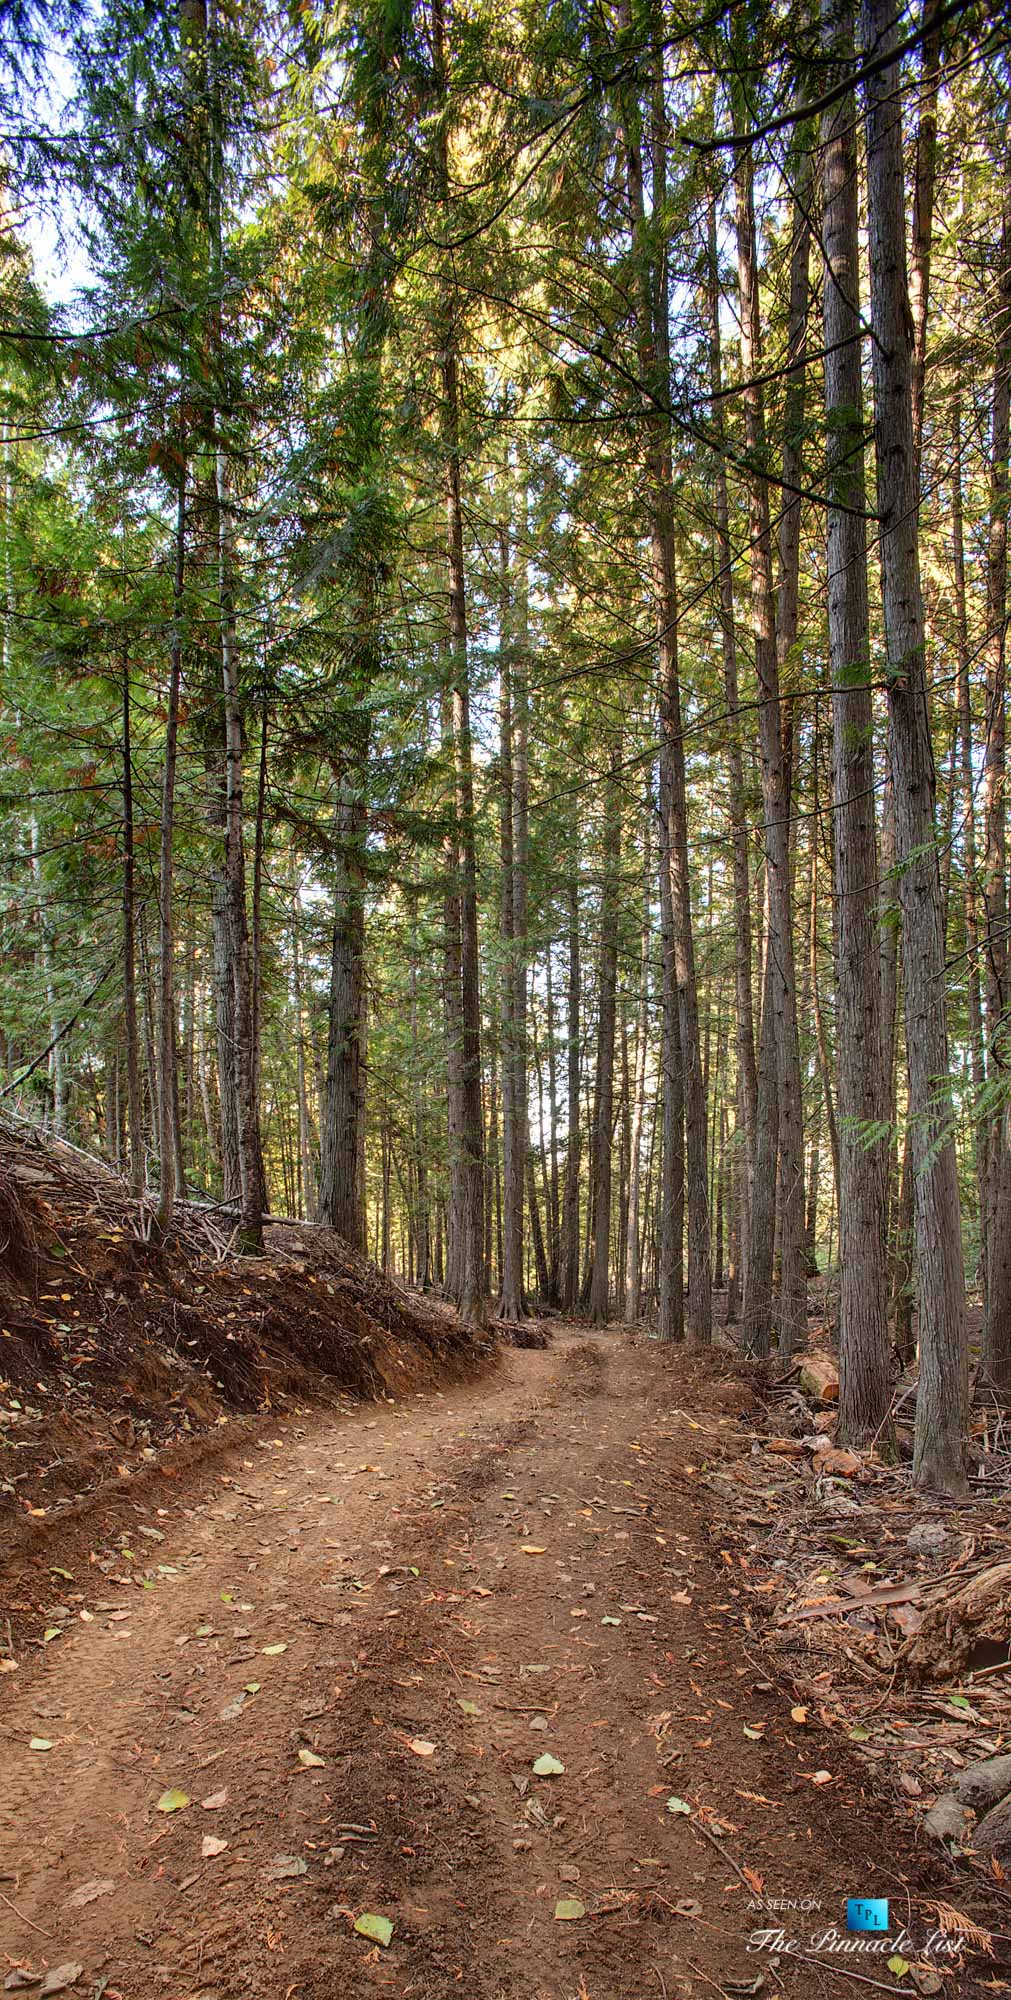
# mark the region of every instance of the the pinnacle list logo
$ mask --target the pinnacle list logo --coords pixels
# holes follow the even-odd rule
[[[887,1932],[889,1925],[889,1907],[887,1899],[849,1898],[847,1902],[847,1930],[852,1933],[874,1933]]]

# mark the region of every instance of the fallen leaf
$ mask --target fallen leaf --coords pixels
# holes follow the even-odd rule
[[[354,1925],[355,1932],[385,1948],[391,1943],[394,1926],[390,1920],[382,1915],[366,1912],[356,1919]]]
[[[325,1760],[306,1747],[301,1747],[298,1752],[298,1758],[301,1765],[305,1768],[325,1768]]]
[[[533,1762],[532,1767],[534,1774],[542,1777],[560,1775],[565,1771],[565,1765],[549,1753],[544,1753]]]
[[[201,1845],[201,1854],[203,1858],[214,1858],[226,1850],[229,1844],[227,1840],[208,1835],[203,1837]]]
[[[286,1652],[287,1648],[287,1642],[280,1642],[263,1647],[262,1652],[265,1657],[273,1657],[278,1656]]]
[[[538,1555],[546,1553],[546,1549],[540,1545],[528,1544],[523,1544],[521,1547],[523,1552],[529,1555]]]
[[[227,1788],[223,1788],[205,1798],[200,1803],[203,1810],[215,1810],[224,1806],[228,1795]]]
[[[48,1752],[55,1746],[52,1740],[39,1737],[33,1737],[28,1746],[31,1751],[38,1752]]]
[[[584,1917],[586,1913],[584,1904],[577,1898],[560,1898],[556,1903],[554,1911],[554,1920],[568,1922],[576,1921]]]
[[[183,1791],[175,1788],[171,1788],[162,1793],[158,1801],[156,1809],[164,1814],[173,1813],[186,1807],[190,1804],[190,1797]]]
[[[887,1962],[887,1969],[897,1978],[903,1978],[910,1970],[910,1963],[903,1958],[901,1954],[895,1953]]]
[[[675,1794],[667,1799],[667,1810],[672,1813],[690,1816],[692,1809],[688,1802]]]
[[[435,1754],[436,1744],[429,1740],[418,1737],[410,1740],[408,1747],[416,1755],[423,1758],[427,1758]]]
[[[794,1722],[799,1725],[803,1725],[807,1723],[808,1717],[808,1711],[806,1707],[799,1705],[791,1708],[791,1717]]]

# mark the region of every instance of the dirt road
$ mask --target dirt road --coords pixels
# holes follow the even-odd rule
[[[749,1634],[739,1575],[709,1542],[690,1467],[701,1447],[654,1347],[562,1328],[548,1352],[510,1352],[482,1383],[343,1416],[289,1420],[204,1473],[200,1493],[145,1492],[113,1583],[97,1569],[52,1581],[54,1594],[85,1593],[67,1632],[4,1684],[0,1818],[0,1968],[82,1966],[73,1993],[134,2000],[336,2000],[349,1993],[480,2000],[614,2000],[760,1991],[857,1995],[871,1991],[821,1953],[813,1963],[748,1950],[749,1933],[778,1923],[795,1939],[843,1922],[846,1896],[886,1895],[914,1930],[931,1928],[916,1900],[908,1848],[862,1801],[859,1772],[815,1726],[798,1727]],[[389,1945],[371,1942],[352,1927],[367,1912],[393,1924]],[[883,1990],[901,1992],[881,1958],[855,1961]],[[758,1895],[821,1907],[772,1915],[752,1906]]]

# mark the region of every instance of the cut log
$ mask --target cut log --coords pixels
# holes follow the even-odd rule
[[[807,1394],[825,1402],[838,1401],[839,1389],[838,1364],[831,1355],[815,1353],[805,1356],[800,1363],[799,1376],[800,1386]]]

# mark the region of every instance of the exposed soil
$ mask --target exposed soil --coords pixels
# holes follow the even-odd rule
[[[403,1290],[325,1229],[287,1222],[269,1223],[262,1257],[234,1254],[235,1219],[226,1210],[181,1204],[170,1232],[156,1241],[151,1211],[108,1166],[66,1145],[0,1124],[0,1523],[17,1550],[72,1536],[73,1523],[99,1493],[111,1505],[123,1477],[171,1475],[177,1482],[252,1426],[263,1413],[411,1389],[485,1371],[497,1360],[496,1346],[443,1305]],[[19,1635],[26,1615],[16,1590],[13,1629]]]
[[[845,1922],[846,1896],[885,1896],[915,1942],[937,1928],[937,1899],[1000,1931],[1007,1902],[922,1848],[836,1733],[790,1717],[794,1698],[757,1648],[740,1556],[725,1548],[701,1478],[697,1412],[746,1394],[719,1360],[663,1355],[649,1342],[558,1327],[549,1351],[509,1351],[491,1377],[345,1415],[316,1411],[251,1431],[232,1454],[119,1496],[132,1518],[128,1552],[97,1509],[91,1562],[79,1532],[72,1564],[47,1545],[36,1581],[61,1599],[51,1637],[0,1682],[5,1779],[0,1814],[0,1969],[80,1964],[77,1992],[144,2000],[326,2000],[374,1992],[427,2000],[665,2000],[702,1994],[912,1992],[881,1956],[835,1959],[809,1939]],[[999,1958],[942,1967],[944,1991],[999,1990]],[[748,1951],[748,1935],[780,1924],[806,1955]],[[353,1931],[364,1912],[394,1925],[386,1950]],[[546,1752],[565,1770],[539,1777],[531,1767]],[[158,1802],[173,1789],[190,1801],[170,1814]],[[778,1898],[818,1908],[769,1912]],[[557,1917],[559,1899],[586,1913]]]

